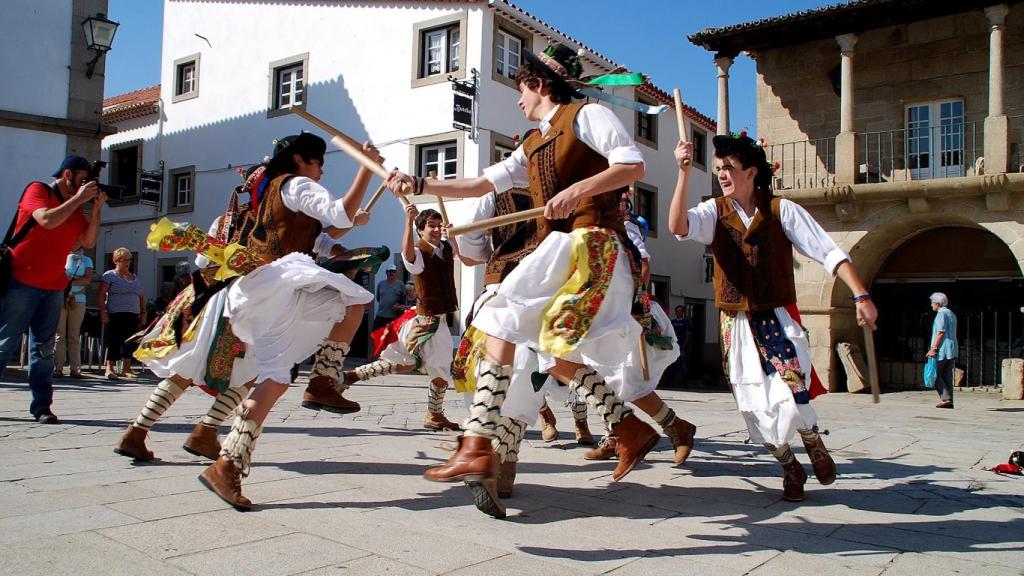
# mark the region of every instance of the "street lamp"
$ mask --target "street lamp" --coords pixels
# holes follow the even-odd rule
[[[87,64],[86,77],[91,79],[98,59],[111,49],[113,40],[119,23],[107,19],[105,13],[98,13],[94,16],[91,16],[85,19],[82,24],[86,39],[87,47],[95,52],[94,56]]]

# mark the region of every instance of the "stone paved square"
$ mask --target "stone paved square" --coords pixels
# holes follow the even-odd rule
[[[960,391],[955,410],[936,410],[934,392],[885,393],[879,406],[863,395],[833,394],[814,400],[840,475],[830,488],[808,482],[805,503],[782,502],[780,468],[762,447],[745,443],[746,430],[727,391],[660,391],[675,411],[699,426],[697,448],[685,467],[675,467],[667,438],[623,482],[611,482],[612,462],[586,462],[571,433],[571,415],[565,407],[554,406],[563,434],[547,445],[535,429],[527,433],[508,520],[493,520],[476,510],[463,484],[433,484],[420,477],[424,469],[445,459],[454,436],[422,429],[427,382],[424,376],[392,376],[355,386],[349,395],[364,406],[362,412],[344,417],[299,407],[305,378],[290,389],[267,421],[244,492],[258,504],[252,513],[236,512],[200,485],[196,478],[206,463],[180,449],[181,442],[212,401],[199,390],[189,390],[152,431],[149,442],[160,460],[136,464],[111,450],[156,383],[151,377],[110,382],[91,372],[84,380],[57,380],[54,409],[64,423],[42,426],[27,418],[28,392],[22,371],[8,370],[0,394],[0,573],[21,575],[210,574],[375,574],[700,575],[1021,575],[1024,564],[1024,478],[1000,476],[986,470],[1024,447],[1018,423],[1024,404],[1003,401],[997,393]],[[445,410],[453,420],[465,414],[461,396],[449,391]],[[598,417],[590,417],[591,429],[600,429]]]

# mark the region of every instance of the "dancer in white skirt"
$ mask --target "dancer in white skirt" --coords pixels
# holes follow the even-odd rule
[[[253,503],[241,493],[241,479],[249,474],[252,453],[267,414],[288,387],[292,365],[312,355],[324,343],[343,357],[360,323],[364,304],[370,302],[373,295],[342,275],[330,272],[316,264],[310,255],[322,229],[336,238],[351,226],[372,173],[362,166],[347,194],[339,198],[319,184],[326,144],[321,138],[305,133],[280,140],[266,171],[269,184],[260,196],[258,213],[246,247],[267,263],[234,282],[226,291],[223,315],[235,336],[245,345],[246,362],[252,364],[257,384],[238,409],[238,416],[225,440],[219,458],[199,476],[202,483],[237,509],[249,509]],[[375,148],[365,144],[364,151],[370,156],[379,158]]]
[[[518,104],[528,119],[540,125],[508,159],[485,170],[483,177],[435,181],[395,174],[389,183],[394,191],[409,183],[424,193],[453,197],[477,197],[518,186],[530,188],[532,206],[545,208],[545,218],[537,221],[539,245],[502,281],[495,296],[481,307],[472,325],[486,335],[486,357],[477,364],[477,393],[458,449],[445,465],[427,470],[425,478],[443,482],[463,480],[471,487],[477,507],[491,516],[503,517],[506,511],[495,490],[499,462],[491,446],[512,372],[517,344],[538,350],[541,368],[588,401],[620,436],[620,459],[612,478],[618,480],[634,468],[658,441],[658,434],[634,415],[605,383],[600,370],[622,365],[639,346],[641,337],[670,347],[670,340],[659,335],[648,313],[639,321],[631,314],[637,293],[629,261],[618,236],[625,233],[617,206],[621,189],[644,175],[643,160],[631,137],[611,110],[596,104],[573,104],[570,99],[581,96],[568,82],[578,80],[583,67],[574,49],[554,44],[539,55],[526,53],[516,79],[522,95]]]
[[[344,391],[355,382],[396,373],[408,372],[421,367],[430,379],[428,390],[428,408],[423,427],[431,430],[448,431],[458,430],[460,426],[445,417],[443,405],[446,391],[452,381],[451,370],[454,343],[445,317],[458,309],[458,301],[454,278],[454,260],[459,254],[456,244],[442,239],[442,215],[431,208],[420,213],[415,206],[409,204],[406,208],[406,221],[403,235],[402,254],[405,267],[413,276],[417,294],[417,315],[403,324],[399,331],[397,340],[391,343],[382,351],[378,360],[345,372],[340,389]],[[414,242],[413,229],[414,225],[420,241]]]
[[[145,442],[152,427],[191,386],[203,387],[216,395],[208,411],[194,427],[181,447],[189,453],[215,460],[219,457],[221,446],[218,440],[218,428],[248,394],[256,376],[254,363],[235,353],[242,346],[223,319],[229,282],[214,280],[219,266],[200,253],[194,260],[200,271],[193,274],[192,281],[169,305],[165,314],[142,339],[134,356],[161,380],[134,421],[130,424],[114,449],[116,453],[141,461],[152,460],[154,455]],[[215,219],[209,231],[210,236],[226,244],[245,243],[246,225],[253,214],[248,203],[240,206],[239,195],[257,192],[265,181],[265,166],[261,164],[246,170],[244,183],[233,191],[226,212]],[[321,233],[314,245],[314,253],[330,256],[339,249],[338,241],[325,233]],[[199,310],[198,317],[193,318],[193,310]],[[357,226],[363,217],[356,217]]]
[[[837,275],[852,291],[858,323],[874,329],[878,312],[850,260],[805,209],[793,202],[771,194],[772,171],[761,144],[745,136],[714,136],[716,170],[724,196],[705,201],[688,210],[686,187],[693,144],[680,142],[674,153],[680,169],[669,215],[669,230],[681,240],[694,240],[711,246],[714,257],[714,281],[716,304],[721,311],[723,359],[737,405],[746,422],[751,440],[765,445],[781,463],[784,471],[783,498],[792,501],[803,500],[807,474],[790,449],[790,442],[799,433],[820,484],[831,484],[836,478],[836,467],[818,432],[816,415],[809,400],[826,390],[813,377],[808,341],[797,311],[794,276],[793,249],[822,264],[830,275]]]

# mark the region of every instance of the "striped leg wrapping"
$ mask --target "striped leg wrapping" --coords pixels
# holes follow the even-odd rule
[[[668,435],[670,430],[672,430],[672,422],[676,419],[676,415],[672,409],[666,404],[663,402],[661,407],[652,417],[662,428]]]
[[[621,420],[632,412],[615,394],[605,383],[599,374],[591,368],[585,366],[578,369],[574,375],[569,385],[572,390],[581,398],[585,399],[590,406],[594,407],[605,422],[606,428],[613,429]]]
[[[764,444],[765,447],[776,457],[778,461],[784,465],[789,464],[795,461],[795,457],[789,445],[785,444],[778,446],[770,444]]]
[[[577,401],[572,402],[570,406],[573,416],[575,420],[587,420],[587,407],[586,403],[577,399]]]
[[[343,369],[344,360],[348,353],[350,348],[349,343],[327,340],[325,340],[316,353],[314,357],[314,361],[310,377],[323,376],[328,378],[335,382],[341,379],[341,373]]]
[[[201,420],[201,423],[216,428],[220,426],[242,401],[248,392],[245,388],[241,387],[231,387],[218,394],[213,404]]]
[[[817,427],[809,429],[798,429],[798,433],[800,434],[802,440],[805,445],[812,445],[816,443],[820,439],[820,435],[818,431]]]
[[[359,381],[364,381],[373,378],[388,375],[394,373],[397,367],[396,363],[381,359],[374,362],[353,369]]]
[[[263,427],[254,420],[247,420],[241,413],[235,420],[229,433],[222,442],[221,456],[233,462],[243,477],[247,477],[250,471],[251,460],[256,441],[261,433]]]
[[[492,446],[494,450],[499,457],[501,463],[508,462],[518,462],[518,455],[521,443],[526,431],[527,426],[525,422],[505,417],[501,417],[496,429],[496,435],[492,441]]]
[[[170,379],[164,379],[158,385],[153,392],[137,418],[134,426],[148,430],[159,420],[169,407],[184,393],[185,389],[180,387]]]
[[[477,385],[470,411],[470,415],[462,425],[467,435],[495,437],[497,433],[497,427],[500,422],[500,409],[506,397],[512,371],[512,365],[500,365],[482,358],[477,365]]]
[[[435,414],[443,414],[443,406],[447,385],[441,386],[435,386],[432,382],[428,384],[428,412]]]

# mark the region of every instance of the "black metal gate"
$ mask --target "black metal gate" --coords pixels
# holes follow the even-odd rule
[[[972,279],[921,281],[879,281],[871,288],[881,317],[877,337],[877,352],[882,369],[880,376],[883,385],[892,388],[920,386],[935,313],[930,310],[928,298],[932,292],[944,292],[950,299],[950,308],[957,317],[958,357],[956,366],[964,371],[964,386],[1001,385],[1001,363],[1006,358],[1021,357],[1024,352],[1024,283],[1020,278],[1008,279]],[[914,365],[912,379],[907,379],[905,369],[909,363]]]

